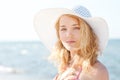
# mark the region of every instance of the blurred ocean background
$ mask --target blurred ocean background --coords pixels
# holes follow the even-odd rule
[[[55,68],[53,64],[48,61],[47,58],[48,57],[50,53],[49,52],[41,42],[37,41],[32,41],[34,42],[0,42],[0,80],[52,80],[56,73],[57,73],[57,69]],[[120,71],[120,40],[115,39],[113,40],[109,40],[107,47],[103,53],[99,58],[99,59],[107,68],[109,72],[109,74],[110,80],[120,80],[120,75],[119,77]]]

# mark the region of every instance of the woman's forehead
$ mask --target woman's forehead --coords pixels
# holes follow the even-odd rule
[[[60,16],[58,21],[60,25],[60,23],[64,23],[68,24],[68,22],[71,22],[76,23],[76,21],[79,25],[83,20],[81,18],[73,15],[68,14],[70,15],[66,14],[68,15],[62,15],[61,18]]]
[[[65,24],[78,23],[79,22],[78,19],[68,16],[62,16],[59,21],[60,24]]]

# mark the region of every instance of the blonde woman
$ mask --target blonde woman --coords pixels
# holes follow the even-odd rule
[[[71,10],[63,8],[51,8],[53,9],[49,9],[41,10],[41,11],[35,18],[35,27],[39,35],[41,35],[42,30],[38,29],[44,25],[45,27],[49,26],[50,29],[50,31],[53,26],[56,33],[56,34],[53,38],[52,36],[54,35],[52,32],[51,36],[52,40],[55,36],[57,38],[56,42],[54,44],[54,48],[50,51],[52,52],[51,57],[54,61],[56,64],[58,69],[58,73],[55,77],[54,80],[109,80],[108,73],[108,72],[105,66],[97,59],[98,55],[102,52],[106,45],[108,38],[108,31],[106,22],[101,18],[87,18],[79,15],[75,13]],[[48,31],[45,33],[49,36],[49,31]],[[51,41],[49,37],[48,41],[49,42]],[[43,24],[44,20],[46,24]],[[46,29],[44,31],[48,29],[46,27]],[[50,23],[52,24],[47,24]],[[40,37],[43,38],[45,37]]]

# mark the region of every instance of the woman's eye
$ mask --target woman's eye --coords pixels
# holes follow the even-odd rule
[[[80,27],[75,27],[74,29],[76,30],[80,30]]]
[[[67,29],[66,28],[62,28],[62,29],[59,30],[61,31],[66,31]]]

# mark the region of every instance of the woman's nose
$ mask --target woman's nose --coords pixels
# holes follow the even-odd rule
[[[66,34],[66,38],[67,37],[71,38],[73,35],[72,31],[70,30],[68,30]]]

